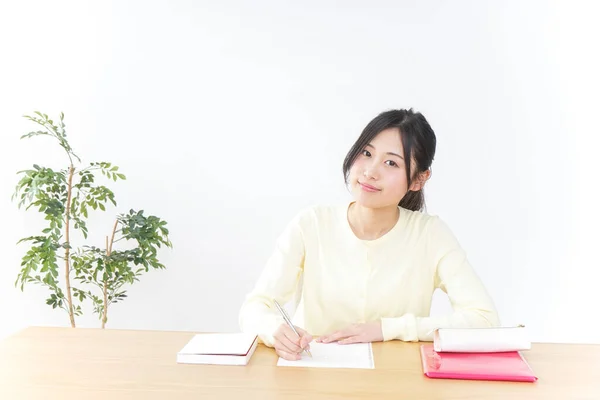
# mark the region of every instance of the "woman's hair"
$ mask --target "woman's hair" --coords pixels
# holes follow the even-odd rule
[[[415,112],[411,109],[390,110],[381,113],[368,123],[357,140],[351,148],[345,158],[343,164],[343,172],[346,185],[348,181],[348,177],[351,166],[364,149],[381,131],[391,128],[399,128],[400,136],[404,151],[405,168],[409,187],[418,173],[426,171],[431,167],[436,148],[436,135],[425,118],[421,113]],[[402,207],[414,211],[422,211],[426,205],[422,189],[418,191],[408,191],[398,204]],[[416,171],[411,171],[411,159],[415,159]]]

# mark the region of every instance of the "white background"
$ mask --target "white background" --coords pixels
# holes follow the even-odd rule
[[[168,269],[149,273],[130,289],[128,300],[109,309],[108,328],[210,331],[237,331],[237,312],[246,293],[251,289],[285,224],[304,206],[349,200],[340,171],[344,155],[369,120],[384,109],[413,107],[425,114],[439,137],[432,178],[426,188],[428,212],[439,215],[451,225],[496,302],[504,324],[526,323],[534,341],[600,342],[595,325],[599,313],[597,288],[600,277],[598,255],[598,123],[594,117],[599,105],[597,4],[591,2],[507,1],[268,1],[97,1],[33,1],[3,2],[0,8],[0,207],[2,264],[0,270],[0,337],[29,325],[68,326],[68,316],[45,305],[46,291],[33,285],[19,291],[14,284],[26,246],[16,244],[19,238],[38,233],[43,221],[38,212],[19,210],[10,197],[18,180],[16,172],[34,163],[59,169],[67,166],[61,149],[44,137],[19,141],[20,135],[37,128],[21,116],[39,109],[55,118],[64,110],[70,143],[84,161],[111,161],[129,178],[111,186],[119,206],[93,216],[90,244],[101,246],[117,214],[135,207],[168,220],[174,247],[159,254]],[[436,292],[433,314],[450,311],[445,297]],[[78,320],[79,327],[99,327],[99,321],[91,313]]]

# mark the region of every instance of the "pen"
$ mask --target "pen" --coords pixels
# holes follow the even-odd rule
[[[285,321],[299,338],[301,338],[299,334],[296,330],[288,316],[284,309],[282,308],[276,300],[273,300],[275,305],[281,314]],[[305,349],[304,350],[312,359],[312,355],[309,350]]]

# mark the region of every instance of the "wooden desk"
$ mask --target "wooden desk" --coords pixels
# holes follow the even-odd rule
[[[293,368],[276,366],[277,358],[273,350],[260,345],[247,367],[175,364],[176,353],[193,336],[192,332],[169,332],[58,328],[28,328],[0,342],[0,400],[37,399],[85,400],[104,399],[165,399],[169,400],[192,399],[323,399],[513,399],[600,399],[600,345],[535,344],[525,356],[540,379],[535,383],[490,382],[429,379],[423,376],[420,362],[418,344],[397,342],[374,343],[375,370]]]

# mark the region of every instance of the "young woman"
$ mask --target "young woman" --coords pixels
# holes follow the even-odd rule
[[[500,325],[494,304],[450,229],[440,218],[424,213],[423,187],[431,174],[430,169],[436,149],[436,137],[425,116],[412,110],[393,110],[381,113],[368,124],[345,158],[343,165],[344,178],[355,198],[347,204],[311,207],[299,213],[288,225],[277,241],[275,249],[253,290],[247,296],[241,308],[239,319],[242,330],[258,334],[261,342],[275,349],[278,355],[289,360],[297,360],[315,336],[318,342],[356,343],[393,340],[412,341],[431,341],[434,328],[449,327],[490,327]],[[449,298],[454,310],[449,316],[429,317],[432,296],[436,288],[443,290]],[[298,306],[292,319],[300,338],[286,324],[274,305],[273,299],[282,305],[293,298]]]

